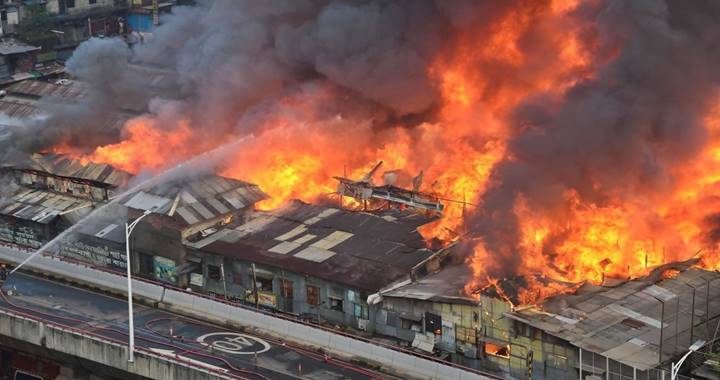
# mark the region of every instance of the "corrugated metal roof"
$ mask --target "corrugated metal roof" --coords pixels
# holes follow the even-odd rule
[[[162,197],[147,193],[143,191],[139,191],[132,196],[129,200],[125,202],[125,206],[135,209],[146,211],[149,210],[153,210],[156,212],[162,212],[162,210],[167,209],[167,207],[172,201],[172,199]]]
[[[689,267],[695,261],[673,264],[658,268],[650,276],[626,282],[613,288],[586,285],[575,294],[557,296],[546,300],[542,305],[506,314],[510,318],[521,321],[567,341],[576,346],[602,355],[632,367],[644,370],[652,368],[676,355],[686,351],[691,344],[691,324],[704,323],[708,317],[712,323],[720,317],[720,273]],[[662,280],[659,274],[671,267],[682,270],[676,277]]]
[[[125,185],[132,176],[128,173],[106,164],[89,163],[85,166],[79,161],[64,155],[52,153],[42,154],[36,153],[29,156],[27,160],[8,166],[20,170],[35,170],[58,176],[88,180],[106,184],[115,187],[120,187]]]
[[[86,97],[88,92],[88,87],[85,83],[71,80],[60,81],[51,82],[39,80],[27,80],[14,83],[5,88],[9,95],[16,95],[34,97],[38,98],[48,96],[60,97],[64,98],[75,99]]]
[[[83,208],[88,208],[93,205],[89,200],[65,195],[49,191],[39,190],[20,190],[8,200],[9,203],[0,210],[0,214],[11,215],[18,218],[45,224],[67,211]]]
[[[9,55],[25,53],[40,50],[42,47],[33,46],[25,43],[19,40],[12,38],[5,38],[0,41],[0,55]]]
[[[451,265],[443,268],[439,271],[407,284],[401,286],[397,286],[380,292],[383,297],[406,298],[439,302],[468,304],[477,305],[479,300],[466,296],[463,290],[464,286],[471,280],[473,275],[471,269],[465,265]]]
[[[27,118],[38,115],[38,110],[33,103],[32,103],[18,99],[11,99],[5,98],[0,100],[0,113],[1,113],[13,118]]]
[[[154,212],[167,215],[175,219],[179,223],[186,226],[217,218],[232,212],[236,212],[267,197],[256,185],[242,181],[230,179],[211,174],[189,179],[183,179],[161,184],[137,194],[125,202],[126,206],[134,209],[147,210],[154,206]],[[232,194],[235,200],[231,202],[227,200],[228,194]],[[238,193],[242,193],[244,197],[242,202],[237,199]],[[172,215],[171,210],[176,199],[179,199]]]
[[[376,291],[400,278],[407,276],[412,268],[435,253],[427,249],[423,238],[417,231],[418,227],[431,220],[415,213],[396,210],[388,210],[379,214],[362,213],[306,204],[298,201],[291,203],[283,209],[266,212],[258,211],[246,214],[243,223],[234,227],[229,227],[196,243],[187,243],[189,247],[202,251],[233,257],[310,275],[364,289]],[[392,221],[383,217],[393,215]],[[222,237],[216,237],[222,232]]]

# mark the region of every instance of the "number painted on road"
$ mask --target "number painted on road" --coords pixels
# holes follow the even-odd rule
[[[202,344],[208,345],[220,351],[232,354],[245,355],[257,354],[265,352],[270,349],[270,344],[263,340],[252,336],[243,334],[226,332],[208,333],[197,338],[197,341]]]

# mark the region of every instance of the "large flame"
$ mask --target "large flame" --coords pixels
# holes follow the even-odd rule
[[[335,175],[360,178],[378,161],[383,160],[385,169],[400,170],[412,176],[423,170],[426,176],[422,190],[444,199],[447,207],[441,220],[420,229],[425,238],[449,241],[465,237],[464,215],[478,208],[496,165],[507,157],[507,142],[522,126],[511,126],[508,121],[511,111],[530,96],[560,97],[572,85],[592,77],[599,68],[616,56],[597,56],[586,26],[574,25],[566,16],[576,9],[577,1],[553,1],[543,6],[533,4],[510,12],[489,24],[456,36],[427,69],[428,76],[434,79],[443,98],[434,120],[410,128],[388,124],[376,129],[372,121],[345,120],[341,117],[318,119],[310,109],[324,97],[285,102],[287,106],[297,108],[292,117],[274,116],[265,121],[253,140],[229,157],[218,173],[258,184],[271,198],[257,205],[263,209],[272,209],[293,198],[311,202],[336,191]],[[521,196],[516,199],[513,211],[520,222],[522,262],[516,272],[526,276],[527,287],[518,296],[526,304],[574,288],[557,284],[587,281],[599,284],[609,278],[629,278],[644,275],[654,266],[691,257],[704,248],[702,266],[717,269],[720,258],[712,249],[714,242],[708,240],[708,229],[720,229],[720,203],[714,194],[720,175],[720,106],[706,117],[711,143],[691,164],[677,170],[678,183],[670,197],[619,197],[597,204],[583,200],[570,188],[564,195],[568,207],[556,214],[533,210]],[[201,152],[220,141],[205,141],[198,131],[182,121],[170,130],[157,127],[148,116],[129,121],[125,127],[126,139],[116,144],[99,147],[83,159],[112,164],[135,174],[144,170],[156,171]],[[485,270],[493,256],[481,241],[471,241],[475,253],[467,260],[475,275],[467,287],[469,293],[497,282]],[[522,40],[528,34],[542,36],[542,44]],[[536,274],[559,282],[551,284],[535,281]]]

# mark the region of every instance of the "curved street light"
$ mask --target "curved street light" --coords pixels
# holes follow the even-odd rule
[[[671,363],[671,380],[676,380],[677,376],[679,372],[680,368],[686,359],[694,352],[695,352],[707,343],[703,340],[698,340],[688,348],[690,350],[676,363]]]
[[[146,210],[142,215],[130,223],[125,222],[126,248],[127,283],[128,293],[128,312],[129,320],[128,324],[129,334],[129,339],[128,362],[134,362],[134,329],[133,306],[131,271],[131,260],[130,239],[130,235],[139,222],[145,217],[151,214],[153,210]]]

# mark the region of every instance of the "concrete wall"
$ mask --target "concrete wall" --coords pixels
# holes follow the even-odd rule
[[[133,284],[134,295],[138,298],[175,312],[205,320],[237,327],[249,327],[277,337],[307,346],[321,348],[338,356],[373,363],[397,374],[424,379],[488,379],[492,378],[461,368],[452,366],[440,361],[429,360],[397,350],[356,339],[323,329],[228,304],[157,284],[134,279]],[[126,278],[120,275],[102,271],[47,256],[39,255],[27,264],[25,268],[54,276],[73,280],[86,285],[121,294],[126,291]],[[19,262],[28,257],[29,253],[0,246],[0,260],[10,262]]]
[[[78,330],[38,321],[36,318],[23,316],[10,312],[0,310],[0,335],[23,341],[52,351],[70,355],[92,361],[136,375],[154,379],[178,379],[201,380],[230,379],[230,377],[212,373],[207,370],[188,366],[184,363],[143,351],[136,351],[134,363],[127,363],[127,346],[118,342],[114,342],[84,333]]]

